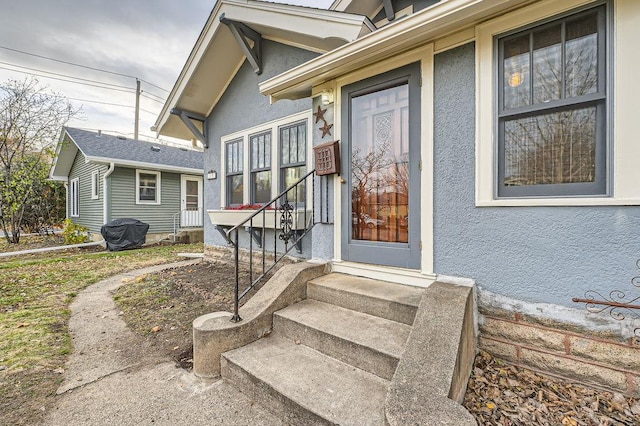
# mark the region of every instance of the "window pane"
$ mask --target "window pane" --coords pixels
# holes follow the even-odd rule
[[[297,162],[306,162],[306,123],[298,125],[298,135],[297,158]]]
[[[290,149],[289,134],[290,130],[289,128],[285,128],[281,130],[281,148],[282,146],[281,160],[282,164],[289,164],[289,153]]]
[[[283,186],[282,190],[286,189],[292,186],[306,174],[306,166],[299,166],[297,167],[292,167],[283,169]],[[286,194],[286,201],[290,203],[303,203],[305,200],[305,196],[306,188],[304,180],[297,187]]]
[[[543,103],[560,99],[562,91],[562,63],[561,32],[561,25],[559,24],[533,33],[533,79],[534,103]]]
[[[297,155],[297,150],[298,138],[297,131],[296,127],[293,127],[289,129],[290,135],[291,147],[288,164],[294,164],[298,162]]]
[[[140,173],[139,176],[139,201],[156,201],[156,175],[152,174]]]
[[[267,168],[270,167],[271,161],[271,134],[265,134],[264,137],[263,158],[263,167]]]
[[[234,176],[230,176],[227,178],[228,194],[228,205],[238,205],[243,204],[243,175],[236,175]]]
[[[529,46],[529,35],[527,34],[504,42],[503,84],[504,96],[504,109],[511,109],[530,104],[530,92],[529,71],[530,67]]]
[[[253,203],[268,203],[271,199],[271,171],[263,171],[261,172],[256,172],[252,174],[252,185]]]
[[[596,107],[586,108],[541,115],[534,117],[513,120],[505,122],[505,162],[504,185],[512,186],[589,182],[595,182]]]
[[[254,169],[259,167],[258,156],[259,142],[258,137],[255,137],[251,139],[251,168]]]
[[[597,25],[597,15],[593,14],[578,20],[567,22],[566,27],[566,45],[565,49],[566,77],[566,97],[572,97],[597,92],[598,82],[598,67],[597,58],[598,54]]]

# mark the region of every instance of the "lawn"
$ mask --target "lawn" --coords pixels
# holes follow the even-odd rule
[[[0,424],[34,424],[48,408],[62,377],[67,356],[73,350],[67,326],[70,315],[69,305],[78,292],[101,279],[123,272],[153,265],[181,260],[177,252],[202,252],[203,248],[201,244],[190,245],[156,246],[137,250],[118,252],[90,251],[53,252],[35,255],[0,259]]]

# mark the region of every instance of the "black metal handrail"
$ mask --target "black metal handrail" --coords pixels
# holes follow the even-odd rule
[[[234,311],[231,321],[238,322],[242,320],[239,314],[239,302],[246,295],[296,246],[301,252],[301,242],[315,224],[315,213],[313,200],[315,195],[314,171],[313,169],[291,186],[283,191],[242,222],[225,231],[227,240],[234,248],[235,276],[234,301]],[[239,230],[242,228],[249,232],[249,285],[240,293]],[[266,230],[273,230],[273,261],[267,268],[267,241]],[[254,279],[254,240],[261,249],[260,268],[259,274]],[[307,181],[311,180],[311,200],[307,199]],[[268,215],[273,215],[274,223],[272,227],[267,226]],[[284,246],[279,254],[278,245],[278,240],[282,241]],[[302,226],[299,225],[302,218]],[[307,206],[311,207],[309,212]]]

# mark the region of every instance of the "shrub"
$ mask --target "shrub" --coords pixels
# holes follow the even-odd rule
[[[64,229],[63,233],[65,244],[77,244],[89,242],[88,230],[86,227],[73,223],[72,220],[67,218],[64,222]]]

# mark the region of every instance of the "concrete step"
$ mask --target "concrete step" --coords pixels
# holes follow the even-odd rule
[[[308,299],[274,313],[274,333],[310,347],[336,359],[391,381],[412,326],[344,308],[334,305]]]
[[[267,338],[263,338],[247,346],[224,353],[222,357],[222,377],[236,385],[245,393],[288,423],[294,425],[325,425],[329,424],[350,425],[384,425],[384,403],[389,381],[334,359],[303,345],[297,345],[291,340],[274,335]]]
[[[409,286],[337,273],[333,273],[312,280],[308,283],[307,294],[308,298],[331,304],[409,325],[413,324],[414,318],[424,290],[423,288]]]

